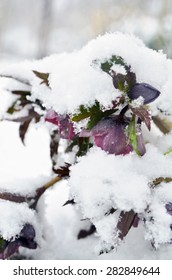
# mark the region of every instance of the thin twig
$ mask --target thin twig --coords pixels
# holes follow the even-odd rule
[[[34,208],[34,210],[36,206],[38,201],[41,196],[45,191],[56,183],[60,181],[63,178],[57,176],[51,179],[51,180],[41,187],[36,190],[36,192],[35,196],[22,196],[18,194],[12,194],[8,192],[6,192],[0,193],[0,199],[7,200],[13,202],[19,203],[28,202],[26,203],[34,201],[30,204],[30,208]]]
[[[53,178],[48,182],[44,185],[38,189],[37,188],[36,195],[34,198],[34,200],[32,204],[31,202],[30,208],[35,209],[37,205],[38,201],[42,195],[45,191],[56,183],[60,181],[61,179],[62,181],[62,177],[57,176]]]

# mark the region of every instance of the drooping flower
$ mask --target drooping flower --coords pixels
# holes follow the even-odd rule
[[[113,116],[109,117],[104,118],[95,125],[90,131],[86,130],[81,131],[80,135],[78,136],[83,137],[88,137],[93,136],[95,145],[99,147],[110,154],[114,154],[116,155],[123,154],[123,155],[127,154],[133,150],[128,140],[125,132],[125,128],[128,123],[127,119],[124,119],[124,117],[120,118],[119,116]]]
[[[61,115],[57,114],[54,110],[49,110],[46,115],[45,117],[45,121],[49,122],[58,126],[59,128],[59,136],[64,139],[72,140],[76,135],[74,131],[73,123],[70,120],[69,116],[67,115]]]
[[[160,91],[157,90],[157,89],[146,83],[136,83],[130,90],[127,94],[131,100],[134,100],[140,97],[142,97],[144,100],[144,104],[147,104],[152,102],[160,95]]]
[[[110,154],[120,155],[125,155],[133,151],[133,149],[130,143],[126,133],[126,128],[129,123],[129,121],[126,117],[119,115],[115,116],[111,116],[107,117],[104,118],[100,121],[90,130],[82,130],[79,135],[81,137],[93,137],[95,145],[99,147],[103,150]],[[145,149],[143,137],[140,128],[137,132],[138,150],[140,154],[140,155],[144,155],[145,151]]]

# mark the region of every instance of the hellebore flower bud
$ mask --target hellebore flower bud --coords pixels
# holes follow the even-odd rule
[[[61,138],[71,140],[76,136],[72,122],[70,120],[68,115],[59,115],[53,110],[49,110],[46,115],[45,117],[45,121],[52,123],[58,126],[59,128],[59,134]]]
[[[88,137],[93,136],[95,145],[99,147],[110,154],[120,155],[121,154],[125,155],[132,151],[133,150],[131,145],[130,145],[125,132],[125,128],[128,124],[128,120],[126,118],[118,116],[114,116],[112,117],[108,117],[104,118],[100,121],[89,131],[84,130],[80,133],[79,137]]]
[[[136,98],[142,97],[144,100],[144,104],[147,104],[153,102],[160,94],[160,93],[157,89],[146,83],[136,83],[127,94],[131,100],[138,99]]]

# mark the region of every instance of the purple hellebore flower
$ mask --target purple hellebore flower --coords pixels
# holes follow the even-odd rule
[[[128,121],[123,118],[121,120],[119,116],[114,116],[112,117],[108,117],[104,118],[100,121],[89,131],[85,130],[81,131],[80,135],[78,136],[83,137],[88,137],[93,136],[95,145],[99,147],[110,154],[113,154],[118,155],[123,154],[123,155],[127,154],[133,150],[131,146],[128,141],[127,137],[125,133],[125,128],[128,123]]]
[[[72,122],[70,120],[68,115],[61,115],[57,114],[54,110],[49,110],[46,115],[45,117],[45,121],[46,121],[58,126],[59,128],[59,134],[61,138],[71,140],[76,136]]]
[[[99,147],[110,154],[121,155],[125,155],[129,153],[134,150],[130,144],[126,134],[125,129],[129,122],[127,118],[123,116],[112,116],[110,117],[106,117],[104,118],[95,125],[90,131],[86,130],[81,131],[79,135],[81,137],[93,137],[95,145]],[[141,155],[145,154],[145,148],[143,138],[141,132],[142,131],[139,131],[138,136],[138,148]]]
[[[136,99],[140,97],[143,97],[144,101],[144,104],[147,104],[153,102],[160,94],[160,93],[157,89],[146,83],[136,83],[127,94],[128,94],[129,98],[132,100]]]

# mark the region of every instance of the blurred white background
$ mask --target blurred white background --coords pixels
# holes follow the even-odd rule
[[[66,51],[71,51],[79,48],[84,45],[87,41],[95,37],[108,31],[116,31],[116,30],[133,33],[137,35],[150,47],[157,49],[162,49],[167,53],[169,57],[172,57],[172,1],[168,0],[82,0],[0,0],[0,60],[20,60],[26,58],[40,58],[51,53]]]

